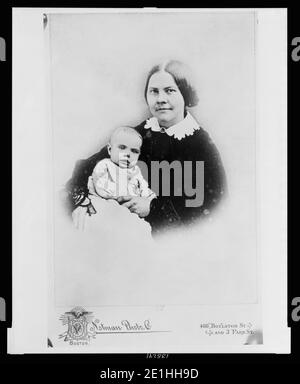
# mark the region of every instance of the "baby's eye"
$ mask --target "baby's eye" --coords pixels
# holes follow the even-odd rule
[[[125,145],[119,145],[119,149],[123,150],[127,148],[126,147]]]
[[[132,149],[132,152],[136,154],[139,154],[141,152],[137,149]]]

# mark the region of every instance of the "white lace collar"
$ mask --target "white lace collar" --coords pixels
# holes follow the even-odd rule
[[[164,132],[168,134],[169,136],[173,136],[177,139],[180,140],[185,137],[193,134],[195,130],[196,130],[200,129],[199,125],[193,117],[188,111],[186,116],[183,120],[167,129],[161,128],[156,117],[153,117],[147,120],[145,125],[144,126],[145,129],[149,129],[149,128],[153,131],[160,132]]]

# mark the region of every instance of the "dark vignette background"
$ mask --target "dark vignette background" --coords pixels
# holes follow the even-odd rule
[[[0,155],[2,159],[1,175],[2,185],[1,203],[2,219],[2,239],[0,273],[0,296],[6,299],[6,322],[0,322],[0,378],[5,374],[8,380],[19,379],[40,382],[47,378],[59,382],[66,380],[72,382],[84,382],[95,383],[99,381],[99,373],[101,369],[126,369],[140,371],[144,368],[198,368],[199,372],[198,380],[202,380],[203,374],[208,372],[209,378],[236,379],[240,382],[246,378],[255,381],[260,379],[261,371],[266,369],[268,374],[275,377],[282,373],[292,372],[292,365],[300,363],[300,322],[294,322],[291,317],[292,308],[291,303],[293,297],[300,297],[299,276],[299,258],[296,246],[297,236],[296,219],[299,215],[299,207],[295,202],[298,193],[296,182],[298,172],[296,152],[298,148],[298,142],[296,136],[299,121],[298,114],[298,88],[300,92],[300,62],[292,62],[291,57],[292,48],[291,43],[293,38],[300,35],[300,13],[294,3],[285,1],[275,1],[266,5],[261,2],[243,2],[243,7],[270,7],[288,8],[288,169],[288,179],[289,183],[288,196],[289,217],[288,280],[288,298],[287,319],[292,331],[292,355],[274,355],[268,354],[260,355],[222,355],[172,354],[166,360],[147,359],[145,354],[77,355],[27,355],[11,356],[6,354],[6,329],[12,325],[12,292],[11,288],[12,272],[12,227],[11,152],[6,154],[4,149],[8,150],[12,148],[11,89],[12,84],[11,73],[12,59],[11,55],[12,49],[12,7],[100,7],[140,7],[144,6],[173,7],[187,7],[187,4],[166,3],[136,4],[128,3],[87,1],[81,3],[74,1],[41,1],[37,4],[27,1],[1,2],[0,9],[0,36],[6,40],[6,62],[0,62],[1,118],[1,134],[2,150]],[[241,8],[241,3],[237,1],[205,1],[200,4],[196,2],[190,2],[189,7],[228,8]],[[290,365],[285,368],[283,364]]]

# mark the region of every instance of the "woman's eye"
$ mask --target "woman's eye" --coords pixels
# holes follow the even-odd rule
[[[155,94],[159,92],[158,91],[154,89],[153,89],[149,90],[150,95],[151,94]]]
[[[177,91],[174,89],[167,89],[167,93],[172,93]]]

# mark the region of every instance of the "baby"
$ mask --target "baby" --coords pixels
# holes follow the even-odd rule
[[[112,199],[116,200],[118,197],[128,195],[146,197],[152,199],[156,195],[149,189],[147,181],[143,177],[140,169],[137,163],[140,153],[142,142],[142,138],[138,132],[132,128],[124,126],[116,129],[111,136],[108,146],[109,159],[104,159],[98,162],[93,171],[92,175],[89,179],[88,186],[90,195],[99,197],[107,200]]]
[[[89,197],[97,213],[87,217],[88,232],[95,234],[98,239],[100,235],[102,244],[108,243],[109,247],[130,244],[134,243],[137,248],[140,244],[142,248],[151,238],[151,230],[150,225],[136,214],[130,212],[128,208],[119,204],[116,199],[121,196],[138,196],[152,199],[156,197],[155,193],[149,189],[147,181],[143,177],[140,169],[137,164],[140,153],[142,142],[142,138],[138,132],[134,129],[129,127],[119,127],[113,132],[108,145],[108,152],[111,157],[99,161],[96,165],[88,181]]]

